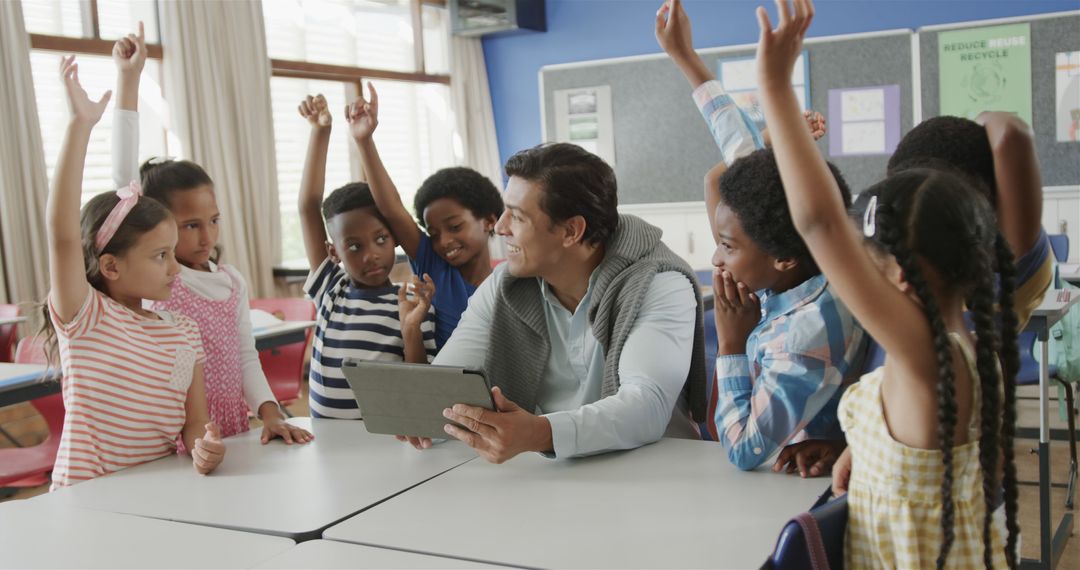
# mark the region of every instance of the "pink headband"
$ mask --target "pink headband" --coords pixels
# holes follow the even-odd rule
[[[114,207],[98,231],[96,237],[96,247],[100,254],[111,240],[126,217],[134,207],[142,193],[141,185],[136,181],[132,181],[127,187],[121,188],[116,191],[120,200]]]

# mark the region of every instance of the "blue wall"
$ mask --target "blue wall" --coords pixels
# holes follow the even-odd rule
[[[538,71],[544,65],[660,52],[653,35],[656,9],[661,5],[661,0],[546,0],[548,31],[544,33],[522,32],[485,38],[483,42],[501,158],[503,162],[513,153],[541,142],[538,85]],[[809,33],[812,37],[902,28],[916,29],[928,25],[1027,15],[1080,9],[1080,0],[978,0],[816,0],[816,18]],[[754,11],[758,5],[767,5],[775,23],[775,3],[767,0],[686,0],[684,4],[693,22],[695,48],[704,48],[757,42],[758,29]]]

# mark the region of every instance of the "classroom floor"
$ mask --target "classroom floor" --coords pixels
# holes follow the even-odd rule
[[[48,433],[43,420],[28,403],[0,408],[0,426],[25,445],[32,445],[43,440]],[[1035,557],[1039,549],[1038,524],[1038,487],[1033,485],[1020,485],[1020,525],[1023,530],[1022,553],[1023,557]],[[1033,440],[1018,440],[1015,447],[1018,476],[1021,481],[1038,481],[1038,457],[1031,452],[1038,444]],[[1065,483],[1069,458],[1068,443],[1054,441],[1051,446],[1051,463],[1054,483]],[[1080,537],[1075,534],[1067,544],[1058,568],[1080,568]],[[1038,426],[1038,401],[1022,400],[1018,404],[1020,426]],[[9,496],[0,495],[0,501],[25,499],[48,492],[48,485],[38,487],[22,489]],[[1052,489],[1052,512],[1055,525],[1059,520],[1064,506],[1065,489]],[[298,402],[288,407],[288,411],[295,416],[304,416],[308,414],[306,384]],[[1052,414],[1051,428],[1066,428],[1065,422],[1057,418],[1056,414]],[[1033,396],[1037,394],[1033,387],[1020,387],[1020,396]],[[0,435],[0,448],[11,447],[12,443]],[[252,430],[260,426],[258,420],[252,420]],[[1080,516],[1080,509],[1075,510]]]

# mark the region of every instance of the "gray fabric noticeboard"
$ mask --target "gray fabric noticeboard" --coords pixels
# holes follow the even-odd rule
[[[1080,185],[1080,142],[1057,142],[1055,129],[1056,95],[1055,58],[1057,52],[1080,51],[1080,14],[1069,14],[1045,18],[1015,19],[1016,23],[1030,22],[1032,93],[1032,119],[1043,182],[1044,186]],[[919,35],[920,47],[920,66],[923,119],[939,115],[940,103],[938,53],[938,33],[946,28],[936,28],[932,31],[921,31]]]
[[[692,100],[690,86],[672,62],[665,55],[658,55],[548,67],[541,69],[543,106],[545,113],[544,131],[548,141],[553,139],[555,131],[554,92],[558,90],[603,85],[611,86],[615,142],[616,172],[619,184],[620,203],[628,204],[700,201],[703,195],[702,182],[705,174],[719,159],[719,153],[704,121]],[[912,128],[912,31],[809,39],[805,45],[809,59],[811,97],[809,107],[824,114],[831,125],[833,118],[828,116],[828,93],[830,89],[892,85],[899,85],[901,135]],[[817,143],[825,156],[840,168],[853,191],[857,192],[879,180],[884,174],[888,156],[832,157],[828,155],[828,135]],[[706,65],[715,72],[717,61],[722,58],[754,55],[754,47],[708,50],[701,53]]]

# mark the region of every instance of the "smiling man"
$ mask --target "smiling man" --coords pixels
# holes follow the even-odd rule
[[[702,305],[695,278],[688,264],[660,242],[661,231],[638,218],[617,213],[617,184],[613,170],[600,158],[572,144],[546,144],[517,153],[505,165],[509,180],[504,196],[506,208],[495,229],[507,242],[508,258],[477,290],[452,337],[433,363],[483,368],[492,386],[498,413],[458,404],[443,414],[470,429],[447,425],[448,434],[467,443],[488,460],[497,464],[528,450],[562,458],[633,448],[670,436],[696,437],[687,411],[699,420],[705,415],[705,393]]]

